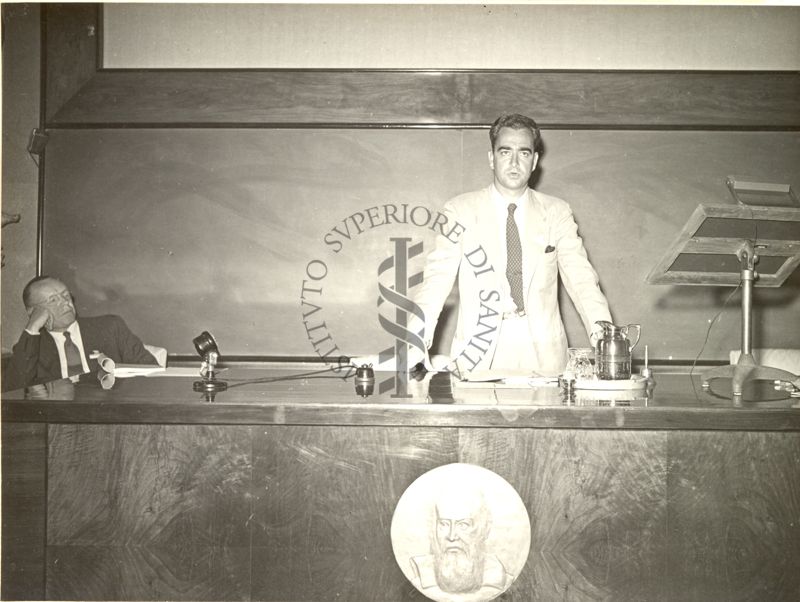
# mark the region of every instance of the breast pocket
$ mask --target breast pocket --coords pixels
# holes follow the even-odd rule
[[[543,252],[539,262],[534,272],[532,285],[538,290],[541,290],[556,286],[558,273],[557,253],[555,250],[551,252]]]

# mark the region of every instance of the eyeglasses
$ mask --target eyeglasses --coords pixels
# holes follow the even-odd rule
[[[34,305],[52,305],[63,302],[72,302],[72,297],[71,293],[67,289],[61,293],[55,293],[43,300]]]

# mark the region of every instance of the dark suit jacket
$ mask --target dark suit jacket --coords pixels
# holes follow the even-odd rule
[[[90,374],[95,374],[99,368],[96,360],[89,358],[90,353],[96,350],[102,352],[117,363],[134,364],[157,364],[156,360],[144,347],[141,341],[127,326],[121,317],[114,315],[78,318],[84,353],[88,361]],[[2,379],[3,391],[44,383],[62,378],[58,352],[55,341],[43,328],[38,335],[31,335],[25,330],[13,349],[13,353]]]

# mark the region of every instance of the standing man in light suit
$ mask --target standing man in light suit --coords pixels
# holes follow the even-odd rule
[[[423,340],[429,348],[439,315],[457,274],[460,299],[458,317],[450,358],[459,372],[478,370],[522,370],[543,375],[557,375],[563,371],[567,357],[567,340],[558,305],[558,285],[559,275],[579,313],[589,338],[593,337],[596,321],[611,321],[608,304],[599,287],[597,275],[589,262],[569,205],[563,200],[534,191],[527,184],[537,165],[541,143],[539,128],[533,120],[522,115],[512,114],[498,118],[490,128],[489,165],[494,175],[493,183],[487,188],[455,197],[445,204],[444,211],[450,221],[464,226],[457,241],[439,234],[434,250],[427,257],[423,283],[414,299],[425,315]]]

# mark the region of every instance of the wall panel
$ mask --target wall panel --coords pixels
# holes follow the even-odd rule
[[[146,341],[167,347],[172,353],[194,353],[190,339],[209,328],[219,340],[224,355],[322,355],[335,344],[343,354],[377,353],[393,342],[378,322],[378,264],[393,253],[391,237],[412,236],[430,250],[434,233],[429,228],[403,224],[380,225],[385,219],[384,205],[400,209],[420,205],[433,213],[454,194],[488,185],[490,178],[486,130],[282,130],[170,129],[54,131],[47,152],[44,270],[62,277],[73,288],[81,314],[120,313]],[[732,202],[725,186],[726,175],[746,175],[758,180],[790,183],[800,190],[800,134],[779,132],[607,131],[547,130],[537,188],[569,200],[617,322],[642,322],[643,342],[650,344],[651,357],[693,359],[703,346],[707,324],[719,311],[731,288],[652,286],[643,282],[698,204]],[[778,290],[756,289],[754,346],[790,347],[796,345],[800,323],[800,280],[794,275]],[[704,359],[725,359],[730,348],[739,348],[739,296],[731,299],[705,348]],[[563,307],[572,344],[584,344],[585,336],[568,301]],[[320,293],[307,292],[302,306],[303,279],[309,288],[315,283],[306,272],[310,262],[325,262],[324,277],[317,281]],[[351,216],[378,206],[376,225],[357,234]],[[313,264],[310,275],[320,278],[322,263]],[[326,333],[330,347],[314,345]],[[324,242],[327,234],[342,244],[338,247]],[[444,342],[454,326],[445,320]],[[423,255],[411,260],[421,268]]]

